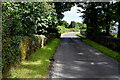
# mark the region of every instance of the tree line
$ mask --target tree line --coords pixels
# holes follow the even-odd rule
[[[110,2],[88,2],[88,3],[87,2],[83,3],[76,3],[78,7],[82,7],[80,8],[85,9],[83,11],[79,10],[78,9],[79,13],[83,13],[82,17],[84,21],[83,21],[87,26],[87,36],[90,37],[96,35],[101,35],[108,36],[112,35],[110,33],[110,28],[113,27],[117,22],[118,24],[118,38],[120,38],[120,2],[114,2],[116,3]]]
[[[81,23],[79,22],[71,21],[70,25],[67,21],[63,20],[61,21],[60,21],[59,25],[62,26],[64,26],[66,28],[72,28],[79,27],[79,29],[86,29],[87,28],[86,24]]]

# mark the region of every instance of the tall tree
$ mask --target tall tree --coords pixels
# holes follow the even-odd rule
[[[77,24],[75,21],[71,21],[71,25],[70,23],[69,28],[74,28],[78,25]]]
[[[119,39],[120,37],[120,2],[116,2],[113,6],[114,12],[113,13],[115,14],[114,19],[117,23],[118,21],[118,35],[117,35]]]
[[[119,23],[118,30],[118,38],[120,38],[120,1],[118,4],[117,12],[119,16],[119,17],[118,20],[119,18],[118,23]]]
[[[108,2],[104,3],[100,2],[90,2],[88,3],[84,3],[84,5],[78,4],[78,6],[83,8],[85,10],[83,11],[82,11],[83,14],[84,13],[82,17],[84,19],[84,23],[87,24],[87,35],[89,36],[94,35],[98,35],[102,34],[102,36],[104,32],[102,32],[102,30],[106,30],[106,31],[104,35],[110,35],[109,31],[110,33],[110,26],[112,21],[113,23],[113,12],[112,7],[113,9],[112,4],[113,3]],[[82,12],[80,10],[79,9],[79,12]]]
[[[67,21],[64,20],[60,22],[60,25],[65,27],[68,28],[69,27],[69,23],[68,25]]]

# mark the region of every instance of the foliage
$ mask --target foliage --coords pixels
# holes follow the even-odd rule
[[[63,26],[58,26],[57,28],[60,34],[65,33],[66,32],[66,28]]]
[[[116,38],[117,38],[117,35],[113,36]]]
[[[80,31],[80,27],[78,26],[77,26],[74,28],[74,32],[79,32]]]
[[[75,21],[71,21],[71,25],[70,23],[69,28],[74,28],[78,25],[77,24]]]
[[[19,49],[20,49],[22,56],[21,55],[22,59],[23,60],[24,60],[30,56],[32,52],[33,52],[42,47],[46,44],[46,37],[42,35],[36,35],[33,37],[26,37],[23,39],[21,41]]]
[[[84,38],[86,38],[86,36],[81,34],[77,34],[77,36]]]
[[[48,34],[48,32],[47,32],[49,28],[49,27],[56,26],[57,24],[57,15],[54,8],[54,4],[50,5],[49,3],[41,2],[43,3],[37,2],[38,3],[32,2],[23,2],[25,3],[19,2],[4,2],[3,5],[2,9],[3,15],[2,13],[3,23],[3,31],[5,27],[6,32],[7,30],[9,34],[9,35],[13,35],[26,36],[24,35],[29,36],[31,36],[33,34]],[[19,29],[18,27],[19,25]],[[5,32],[4,30],[3,32]]]
[[[77,24],[80,28],[81,30],[82,28],[82,23],[77,22]]]
[[[118,26],[118,33],[117,37],[120,38],[120,10],[119,12],[120,8],[120,2],[117,2],[113,4],[113,16],[114,14],[113,19],[114,19],[116,23],[117,21],[119,25]]]
[[[62,34],[62,33],[73,32],[80,32],[80,30],[79,26],[77,26],[74,28],[66,28],[63,26],[58,26],[57,28],[59,33]]]
[[[22,38],[21,36],[15,36],[11,38],[8,38],[10,37],[4,38],[2,36],[3,41],[2,39],[2,54],[3,52],[2,57],[2,72],[5,73],[7,71],[9,71],[5,69],[9,67],[11,63],[14,64],[12,63],[16,64],[14,63],[21,61],[21,54],[19,49],[20,41]]]
[[[17,62],[21,60],[21,53],[19,48],[20,44],[20,42],[23,38],[27,37],[31,37],[31,39],[34,34],[39,34],[37,35],[43,34],[48,36],[50,34],[48,33],[53,33],[52,31],[52,30],[56,31],[54,33],[57,34],[59,34],[58,33],[55,27],[56,27],[58,22],[57,18],[57,14],[55,9],[54,8],[54,3],[38,2],[3,2],[2,5],[2,44],[3,42],[2,48],[3,46],[2,50],[3,56],[2,54],[3,64],[2,63],[3,70],[2,70],[4,74],[4,71],[6,70],[7,66],[10,66],[10,64],[15,64],[15,62]],[[29,39],[28,42],[29,44]]]
[[[81,16],[84,18],[84,22],[87,26],[88,27],[87,30],[87,34],[88,38],[90,36],[96,35],[100,35],[102,34],[102,35],[109,35],[110,27],[110,26],[113,21],[114,15],[115,17],[114,12],[114,10],[112,5],[113,4],[108,2],[104,3],[100,3],[102,2],[95,3],[90,2],[88,3],[84,3],[84,5],[81,5],[79,2],[78,6],[83,8],[85,10],[83,11],[82,12],[83,13],[85,13]],[[101,32],[101,30],[105,30],[105,33],[105,34],[104,33],[104,32]],[[81,12],[81,11],[79,9],[79,12]]]
[[[86,43],[95,48],[106,55],[114,59],[115,60],[120,62],[120,54],[108,48],[94,42],[88,39],[83,39],[82,41]]]
[[[60,26],[64,26],[66,28],[70,27],[68,26],[70,25],[66,22],[68,21],[62,20],[64,21],[60,21],[59,25],[60,23]]]
[[[33,55],[29,56],[29,58],[22,62],[17,68],[13,67],[12,68],[10,72],[11,75],[8,77],[13,78],[45,78],[47,76],[48,70],[50,63],[49,59],[52,57],[56,49],[56,48],[58,45],[60,41],[60,39],[57,39],[57,38],[53,40],[48,43],[47,44],[46,46],[40,49],[33,53],[31,54]]]
[[[57,17],[60,22],[64,16],[62,13],[66,11],[69,11],[71,8],[72,7],[76,4],[74,2],[70,3],[72,2],[55,2],[55,8],[57,13]]]
[[[86,24],[82,24],[81,27],[81,29],[87,29],[87,25]]]

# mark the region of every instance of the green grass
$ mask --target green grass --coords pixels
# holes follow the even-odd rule
[[[75,29],[73,28],[66,28],[65,27],[66,31],[65,33],[72,32],[79,32],[81,31],[78,29],[75,31]]]
[[[56,48],[58,45],[60,41],[60,39],[57,39],[57,38],[53,40],[47,44],[47,45],[33,53],[31,54],[33,55],[29,56],[29,58],[21,63],[22,64],[18,65],[18,67],[11,68],[11,76],[9,77],[14,78],[45,78],[48,72],[48,70],[50,62],[49,60],[53,55],[56,49]]]
[[[83,39],[82,41],[91,46],[94,48],[95,48],[106,55],[110,57],[119,62],[120,62],[120,54],[119,53],[112,50],[103,46],[92,41],[88,39]]]
[[[117,35],[113,36],[116,38],[117,38]]]
[[[86,29],[81,29],[82,31],[86,31]]]
[[[84,38],[85,38],[87,37],[81,34],[78,34],[76,35]]]

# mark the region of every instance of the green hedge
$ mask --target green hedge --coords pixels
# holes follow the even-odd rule
[[[26,54],[23,60],[29,56],[32,50],[33,53],[36,49],[37,49],[43,45],[43,44],[40,37],[38,36],[31,37],[33,36],[33,34],[41,35],[42,34],[46,36],[47,34],[48,38],[48,40],[54,36],[48,33],[52,33],[52,30],[50,29],[54,29],[57,25],[57,23],[58,23],[56,10],[54,8],[54,3],[40,2],[3,2],[2,5],[2,68],[3,74],[6,70],[8,73],[7,67],[8,69],[8,66],[15,64],[21,61],[23,56],[24,55],[20,53],[24,53]],[[23,48],[21,50],[20,47],[22,44],[23,46]],[[54,35],[57,35],[57,32],[55,32]],[[42,43],[41,45],[38,44]],[[20,51],[22,50],[23,52]],[[23,49],[24,48],[26,49]]]
[[[44,46],[46,42],[46,37],[42,35],[35,35],[33,39],[33,37],[27,37],[21,40],[20,47],[19,46],[22,56],[22,60],[24,60],[31,55],[31,53],[36,51],[38,49]]]
[[[16,36],[12,37],[4,37],[6,38],[2,37],[3,38],[2,43],[2,71],[3,73],[8,70],[5,70],[12,64],[16,64],[17,61],[18,63],[21,59],[21,54],[19,48],[20,44],[20,40],[24,37],[19,36]]]
[[[46,44],[47,40],[46,42],[47,38],[45,36],[41,35],[36,35],[32,37],[26,37],[28,36],[24,37],[18,36],[7,38],[7,40],[4,39],[3,41],[2,50],[2,69],[3,73],[5,73],[8,66],[12,65],[16,65],[15,64],[22,61],[23,60],[24,60],[30,56],[32,52],[34,52],[38,49],[42,47]]]

